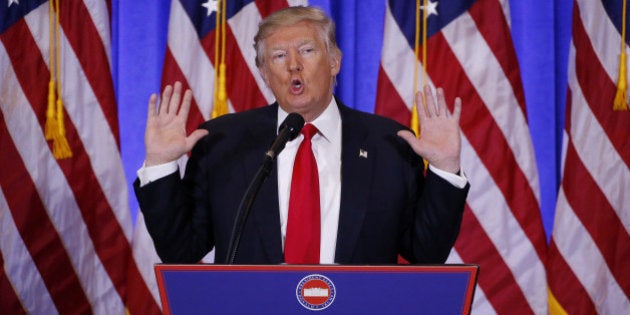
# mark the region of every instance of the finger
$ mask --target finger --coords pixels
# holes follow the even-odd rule
[[[157,96],[154,92],[153,95],[152,93],[149,100],[148,111],[148,116],[146,117],[150,118],[156,116],[156,110]]]
[[[191,150],[192,150],[193,146],[202,138],[208,134],[208,130],[204,129],[198,129],[194,131],[186,138],[186,150],[187,152]]]
[[[421,144],[420,140],[416,137],[414,133],[408,130],[401,130],[397,132],[397,135],[407,142],[407,143],[417,155],[422,155],[421,150]]]
[[[167,85],[163,90],[159,108],[158,115],[164,115],[168,113],[168,106],[172,93],[172,87],[171,85]]]
[[[186,121],[191,107],[192,97],[192,91],[189,89],[187,89],[184,95],[182,102],[181,107],[179,111],[178,116],[179,117],[185,121]]]
[[[420,120],[424,119],[427,115],[426,108],[424,100],[424,94],[420,91],[418,91],[415,96],[416,112],[417,113]]]
[[[455,120],[455,121],[459,122],[461,115],[462,103],[461,98],[457,97],[455,100],[453,115],[453,117]]]
[[[177,115],[181,100],[182,94],[181,96],[182,84],[178,81],[176,81],[174,86],[173,91],[169,104],[168,113],[173,116]]]
[[[431,87],[427,85],[424,86],[424,91],[426,104],[427,116],[429,117],[433,117],[437,116],[436,106],[432,91],[431,92]]]
[[[442,115],[448,111],[446,108],[446,102],[444,92],[442,88],[438,88],[436,92],[437,96],[436,112],[438,116]]]
[[[413,132],[412,132],[408,130],[401,130],[397,132],[397,135],[403,139],[411,146],[417,139]]]

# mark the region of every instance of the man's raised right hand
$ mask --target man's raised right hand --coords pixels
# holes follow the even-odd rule
[[[185,154],[190,151],[197,141],[208,134],[208,130],[198,129],[194,131],[188,136],[186,134],[186,122],[189,114],[192,98],[192,94],[191,90],[186,90],[182,98],[181,90],[183,85],[179,82],[175,82],[174,86],[168,85],[164,88],[159,105],[156,108],[157,100],[157,94],[152,94],[149,100],[147,123],[145,134],[145,147],[146,151],[145,166],[152,166],[167,163],[178,159]]]

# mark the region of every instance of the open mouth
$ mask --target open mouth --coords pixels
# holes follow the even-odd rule
[[[301,92],[303,88],[303,84],[301,80],[297,79],[292,79],[291,82],[291,91],[294,93],[299,93]]]

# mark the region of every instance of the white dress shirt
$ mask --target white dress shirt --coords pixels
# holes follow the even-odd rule
[[[341,195],[341,117],[336,102],[333,98],[327,108],[321,115],[311,122],[319,131],[311,140],[313,151],[317,164],[319,179],[321,221],[320,258],[320,264],[334,264]],[[279,205],[283,247],[286,234],[290,190],[294,160],[299,146],[304,137],[301,133],[296,139],[287,143],[285,148],[277,157],[278,177]],[[278,115],[278,123],[284,121],[288,113],[279,108]]]

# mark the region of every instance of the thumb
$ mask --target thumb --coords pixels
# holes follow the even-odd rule
[[[198,129],[194,131],[186,138],[186,150],[187,152],[191,150],[194,145],[202,138],[208,134],[208,130],[204,129]]]
[[[397,132],[397,135],[402,138],[408,143],[409,143],[411,146],[413,142],[411,141],[417,140],[416,136],[411,131],[407,130],[401,130]]]
[[[422,157],[420,140],[416,137],[414,133],[408,130],[401,130],[397,132],[397,135],[407,142],[414,152]]]

